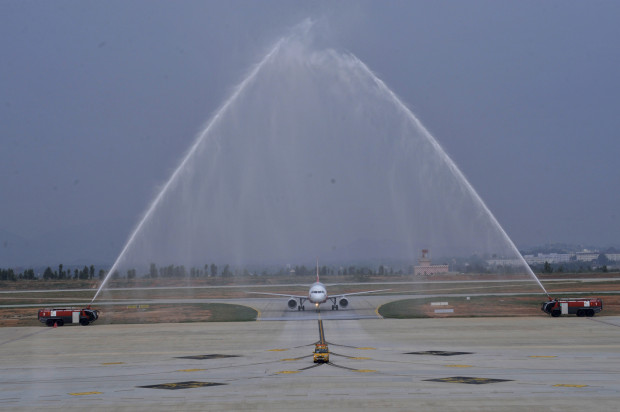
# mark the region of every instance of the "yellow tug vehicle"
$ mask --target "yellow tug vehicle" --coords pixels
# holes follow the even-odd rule
[[[314,363],[328,363],[329,361],[329,352],[328,345],[325,343],[317,343],[315,346],[315,350],[313,356]]]

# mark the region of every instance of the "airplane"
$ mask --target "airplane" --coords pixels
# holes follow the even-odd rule
[[[307,296],[260,292],[249,292],[247,293],[260,294],[274,296],[280,296],[289,297],[287,304],[290,309],[297,309],[299,312],[305,310],[304,302],[308,301],[315,305],[316,310],[318,310],[321,303],[326,303],[329,299],[332,303],[331,310],[338,310],[339,307],[346,308],[349,303],[347,296],[373,293],[391,290],[390,289],[386,289],[358,292],[348,293],[330,296],[327,292],[325,285],[319,281],[319,269],[317,261],[316,278],[316,282],[311,285]]]

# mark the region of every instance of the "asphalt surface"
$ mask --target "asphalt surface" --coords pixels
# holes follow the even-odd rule
[[[538,317],[393,320],[380,319],[375,311],[378,303],[391,297],[361,296],[352,298],[350,307],[339,311],[287,310],[286,299],[257,299],[246,302],[260,311],[259,322],[114,325],[0,328],[0,409],[11,410],[307,410],[370,410],[505,411],[533,409],[571,411],[594,410],[616,410],[620,392],[620,317],[577,318],[571,317],[552,318],[542,314]],[[311,358],[314,343],[319,339],[318,319],[323,320],[324,334],[331,350],[330,364],[314,366]]]

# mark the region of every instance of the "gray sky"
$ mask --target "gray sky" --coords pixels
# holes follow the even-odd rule
[[[348,2],[230,1],[196,2],[121,1],[93,2],[4,1],[0,3],[0,225],[0,266],[69,263],[111,263],[155,194],[165,182],[208,119],[218,109],[249,70],[288,29],[308,17],[321,21],[326,46],[356,54],[409,106],[459,166],[518,247],[554,242],[620,246],[620,217],[616,211],[620,200],[619,142],[620,39],[619,2],[535,1]]]

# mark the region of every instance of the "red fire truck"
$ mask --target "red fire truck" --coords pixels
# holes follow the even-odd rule
[[[591,317],[602,311],[603,303],[601,299],[597,298],[566,298],[554,299],[550,298],[550,300],[542,303],[541,310],[554,317],[558,317],[565,314],[574,314],[580,317],[586,316]]]
[[[79,324],[86,326],[90,323],[98,319],[98,310],[92,309],[89,306],[81,309],[69,308],[64,308],[42,309],[38,310],[38,317],[39,321],[51,327],[55,325],[58,326],[62,326],[65,324]]]

